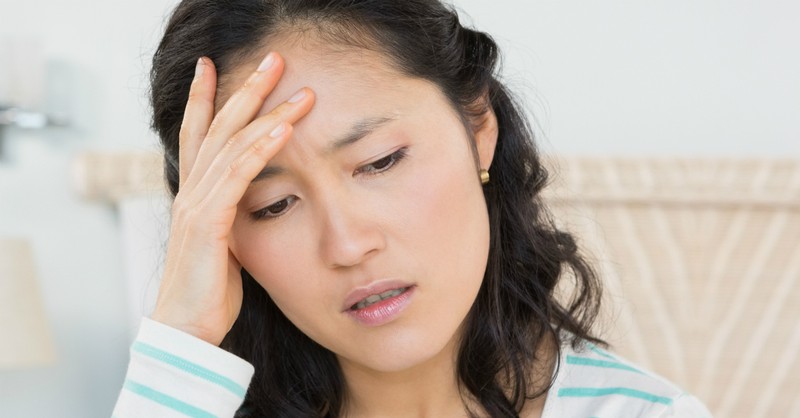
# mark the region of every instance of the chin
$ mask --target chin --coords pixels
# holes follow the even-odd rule
[[[415,368],[439,361],[449,361],[454,358],[455,340],[454,332],[449,340],[441,340],[444,331],[434,335],[405,335],[399,333],[387,338],[379,338],[372,344],[361,345],[347,355],[339,356],[341,361],[345,361],[369,370],[382,373],[395,373],[409,371]]]

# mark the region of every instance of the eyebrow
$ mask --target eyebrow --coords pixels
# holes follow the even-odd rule
[[[325,153],[330,154],[340,150],[357,142],[370,134],[374,131],[386,124],[394,120],[394,118],[386,117],[375,117],[361,120],[353,125],[348,133],[335,141],[326,149]]]
[[[360,120],[351,127],[347,134],[334,141],[325,149],[324,154],[327,155],[332,154],[356,143],[370,134],[379,128],[396,119],[388,117],[373,117]],[[251,183],[268,179],[283,174],[286,170],[280,167],[267,166],[253,179]]]

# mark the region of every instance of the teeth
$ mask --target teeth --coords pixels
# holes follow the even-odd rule
[[[362,309],[380,301],[399,295],[406,291],[409,288],[401,288],[387,291],[380,294],[370,296],[364,299],[353,306],[353,309]]]
[[[388,291],[383,293],[379,295],[381,300],[396,296],[397,295],[401,294],[406,289],[396,289],[394,290]]]

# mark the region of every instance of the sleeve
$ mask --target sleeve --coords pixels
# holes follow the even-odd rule
[[[130,349],[131,356],[125,380],[111,418],[213,417],[232,418],[243,400],[254,371],[253,366],[244,360],[215,346],[183,332],[144,317],[138,334]]]
[[[712,418],[712,414],[703,403],[693,396],[685,394],[674,400],[671,406],[665,414],[661,415],[662,418]]]

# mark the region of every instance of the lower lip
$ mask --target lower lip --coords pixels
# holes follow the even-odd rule
[[[405,292],[396,296],[383,300],[364,308],[356,310],[347,310],[347,314],[363,325],[374,327],[380,326],[388,323],[396,319],[399,315],[410,303],[415,287],[413,286],[408,288]]]

